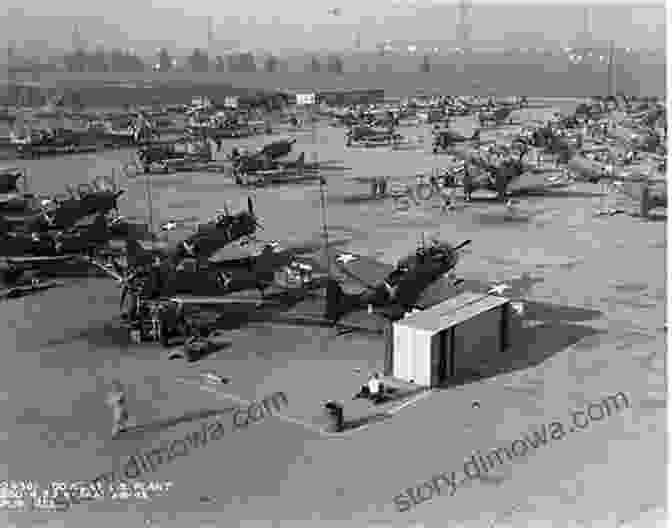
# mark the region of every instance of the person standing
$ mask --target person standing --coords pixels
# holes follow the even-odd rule
[[[126,395],[123,386],[119,380],[113,380],[112,384],[113,390],[109,393],[107,401],[108,405],[112,408],[113,414],[113,419],[112,438],[116,438],[122,432],[126,430],[126,426],[129,418],[127,407]]]
[[[473,181],[472,168],[468,162],[465,162],[464,168],[463,183],[464,193],[465,197],[465,201],[471,202],[471,195],[473,191]]]

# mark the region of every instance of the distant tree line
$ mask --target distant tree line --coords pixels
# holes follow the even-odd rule
[[[70,72],[141,72],[146,70],[146,65],[139,57],[129,52],[116,49],[110,51],[98,50],[91,52],[80,50],[64,55],[64,62],[66,70]]]
[[[339,74],[339,75],[344,73],[344,63],[342,58],[335,54],[330,54],[326,59],[326,63],[323,65],[317,56],[312,56],[310,62],[307,67],[307,71],[314,73],[325,71],[331,73]]]
[[[210,57],[205,49],[195,48],[189,56],[176,60],[166,48],[161,48],[151,64],[146,63],[138,56],[133,53],[119,49],[90,51],[80,50],[64,55],[64,63],[67,71],[76,72],[139,72],[151,70],[160,72],[177,71],[186,71],[198,73],[211,72],[254,72],[260,70],[271,73],[279,71],[287,65],[275,55],[270,54],[258,62],[253,53],[245,52]],[[344,74],[344,58],[337,54],[330,54],[325,57],[312,56],[306,67],[306,71],[315,73],[324,72],[340,75]],[[432,70],[429,56],[425,54],[419,67],[420,72],[428,72]],[[362,64],[359,70],[368,71],[368,64]]]

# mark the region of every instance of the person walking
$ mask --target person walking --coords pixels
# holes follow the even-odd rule
[[[109,393],[107,401],[108,405],[112,408],[113,414],[113,419],[112,438],[116,438],[122,432],[126,430],[126,426],[129,418],[127,407],[126,395],[123,386],[119,380],[113,380],[112,384],[113,390]]]

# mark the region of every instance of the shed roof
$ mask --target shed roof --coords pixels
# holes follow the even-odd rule
[[[461,323],[480,313],[496,308],[510,302],[508,298],[473,292],[464,292],[459,295],[449,299],[433,307],[408,316],[394,323],[395,325],[414,328],[435,333]]]

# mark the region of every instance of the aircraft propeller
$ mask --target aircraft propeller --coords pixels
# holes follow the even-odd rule
[[[263,226],[258,219],[255,214],[253,204],[252,198],[248,196],[247,200],[248,208],[248,212],[256,228],[263,231],[264,230]]]

